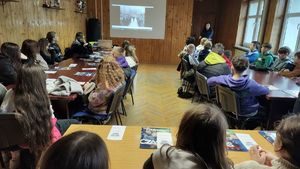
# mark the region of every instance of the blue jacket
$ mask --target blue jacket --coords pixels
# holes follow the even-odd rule
[[[248,59],[249,61],[249,63],[253,63],[254,62],[258,59],[259,55],[260,55],[258,50],[256,49],[257,50],[247,52],[245,55]]]
[[[248,75],[245,75],[236,80],[232,78],[232,75],[220,75],[222,76],[212,77],[208,79],[208,85],[210,86],[214,86],[218,84],[224,85],[228,87],[232,90],[236,92],[240,98],[240,115],[243,116],[251,115],[255,115],[258,110],[259,104],[256,98],[256,96],[266,95],[269,93],[269,89],[259,84],[255,81],[251,79],[249,79]]]

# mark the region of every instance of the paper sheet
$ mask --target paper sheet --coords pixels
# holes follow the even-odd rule
[[[165,132],[157,132],[157,148],[159,148],[163,145],[165,144],[172,145],[173,145],[172,141],[172,137],[171,133]]]
[[[82,70],[97,70],[97,68],[82,68]]]
[[[123,138],[124,133],[126,128],[126,126],[112,126],[112,127],[108,135],[107,139],[110,140],[122,140]]]
[[[248,134],[246,134],[236,133],[236,135],[242,143],[247,149],[247,150],[251,149],[249,148],[255,145],[258,145],[252,137]]]
[[[272,85],[269,85],[267,86],[269,90],[280,90],[278,88]]]
[[[47,74],[54,74],[58,71],[43,71]]]
[[[76,64],[70,64],[69,67],[72,68],[76,67],[78,65]]]

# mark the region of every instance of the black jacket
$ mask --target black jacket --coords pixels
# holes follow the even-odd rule
[[[4,57],[0,55],[0,83],[1,83],[5,86],[12,84],[15,84],[16,80],[16,78],[17,74],[15,69],[12,64],[9,58]]]
[[[230,74],[231,72],[227,64],[226,63],[222,63],[210,65],[205,63],[205,61],[202,61],[197,67],[197,71],[202,74],[206,77],[209,78],[214,76],[225,75]]]
[[[205,29],[207,28],[204,28],[201,33],[201,37],[203,38],[212,39],[213,33],[213,32],[212,28],[211,28],[207,30]]]
[[[41,51],[40,54],[47,63],[49,65],[53,65],[55,62],[55,53],[53,51],[55,50],[50,51],[53,53],[50,53],[46,54],[45,52]]]
[[[54,56],[56,62],[60,62],[63,58],[63,56],[60,48],[58,44],[56,43],[50,43],[49,48],[48,50],[50,54]]]
[[[84,44],[77,41],[74,41],[71,47],[71,50],[73,57],[87,58],[90,56],[88,55],[93,53],[92,48],[93,47],[89,44],[87,45],[84,45]]]

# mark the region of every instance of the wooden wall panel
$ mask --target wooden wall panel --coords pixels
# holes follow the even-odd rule
[[[62,0],[62,8],[65,8],[65,10],[61,10],[49,9],[42,8],[43,0],[21,0],[17,3],[13,2],[7,3],[4,7],[4,11],[0,5],[0,44],[7,41],[14,42],[21,45],[24,39],[32,39],[37,40],[46,36],[47,31],[53,31],[57,32],[59,39],[59,43],[62,49],[66,47],[70,46],[74,39],[75,33],[80,31],[85,32],[85,25],[87,14],[75,13],[75,0]]]
[[[166,18],[165,33],[165,39],[161,40],[161,39],[156,40],[154,39],[145,39],[123,38],[111,38],[110,33],[109,0],[98,1],[97,8],[97,16],[96,15],[96,11],[91,15],[90,13],[88,17],[96,17],[101,18],[101,4],[103,8],[102,19],[103,39],[112,39],[114,44],[120,44],[126,39],[130,40],[137,48],[137,54],[141,63],[167,64],[176,64],[180,61],[177,56],[178,52],[184,47],[186,36],[190,36],[191,32],[192,17],[193,9],[193,0],[167,0]],[[88,7],[88,9],[92,9],[94,7]],[[89,4],[93,4],[92,2]],[[94,1],[90,0],[88,1]]]

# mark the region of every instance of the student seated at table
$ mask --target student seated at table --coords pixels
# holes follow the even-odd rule
[[[127,80],[130,76],[131,77],[132,74],[136,73],[135,71],[131,69],[128,63],[125,58],[125,52],[124,48],[117,46],[115,46],[112,51],[112,54],[113,56],[119,64],[123,70],[125,74]]]
[[[260,43],[257,41],[252,41],[249,46],[250,51],[249,51],[245,53],[245,57],[247,57],[249,61],[250,64],[254,63],[259,57],[260,55],[259,51],[260,49]]]
[[[124,40],[122,44],[122,48],[124,48],[125,52],[125,56],[127,56],[133,58],[133,59],[137,65],[139,62],[138,58],[136,54],[136,50],[135,46],[128,41],[129,40]]]
[[[293,78],[300,76],[300,52],[296,52],[294,56],[294,69],[293,67],[292,71],[289,71],[288,69],[282,70],[284,71],[279,72],[279,74],[286,77]]]
[[[105,113],[106,115],[106,109],[111,95],[118,87],[124,83],[125,83],[125,79],[123,70],[122,69],[112,56],[108,56],[101,60],[99,65],[97,69],[97,72],[95,76],[95,80],[96,86],[95,90],[91,92],[88,98],[89,102],[88,108],[94,113],[101,114]]]
[[[289,57],[290,52],[290,48],[286,46],[279,48],[278,53],[278,57],[272,65],[270,69],[270,70],[275,71],[280,71],[286,69],[288,65],[293,63],[291,59]]]
[[[228,75],[224,75],[220,76],[212,77],[208,79],[208,85],[212,87],[218,84],[227,86],[228,87],[232,90],[236,92],[240,98],[240,106],[241,114],[239,115],[248,117],[255,116],[258,112],[259,104],[256,98],[257,96],[266,95],[270,92],[269,91],[268,88],[261,85],[254,81],[255,80],[250,79],[248,75],[243,75],[243,73],[248,67],[248,60],[246,57],[242,56],[237,56],[232,59],[232,62],[233,66],[231,67],[232,73],[233,74]]]
[[[271,51],[272,46],[271,45],[270,43],[264,43],[263,46],[262,44],[261,53],[258,59],[255,61],[253,66],[250,67],[257,70],[267,70],[271,68],[269,67],[273,64],[274,58],[274,57]]]
[[[43,156],[40,163],[40,169],[109,169],[109,156],[107,148],[102,138],[95,134],[85,131],[77,131],[62,138],[58,141],[49,147],[46,152]]]
[[[55,56],[55,62],[59,62],[62,61],[63,57],[64,57],[59,46],[57,42],[58,41],[58,37],[56,33],[57,32],[50,31],[52,32],[48,32],[46,37],[48,40],[50,44],[49,45],[48,51]]]
[[[205,42],[204,43],[204,49],[199,52],[198,57],[198,59],[197,57],[199,63],[203,61],[211,51],[212,46],[212,42],[208,40]]]
[[[251,147],[249,151],[251,160],[240,163],[235,165],[234,169],[299,169],[300,167],[300,122],[299,124],[300,118],[300,114],[296,115],[292,115],[283,119],[277,128],[276,137],[274,144],[274,149],[275,155],[263,149],[259,146],[255,146]]]
[[[200,104],[188,110],[183,117],[180,124],[177,135],[177,140],[175,146],[163,145],[160,149],[156,150],[144,164],[144,169],[205,169],[232,169],[232,164],[226,156],[225,144],[226,138],[226,130],[228,126],[226,119],[220,109],[214,105],[210,104]]]
[[[17,75],[17,79],[15,87],[7,91],[7,92],[1,106],[2,113],[9,113],[14,112],[20,115],[18,119],[21,124],[24,133],[26,137],[26,141],[24,145],[20,145],[19,148],[12,152],[13,159],[9,162],[16,167],[19,165],[19,159],[18,159],[20,151],[18,150],[29,150],[34,157],[35,161],[32,161],[32,167],[38,161],[42,152],[46,149],[48,145],[58,140],[61,136],[59,131],[55,125],[57,120],[54,116],[50,104],[50,102],[46,88],[46,75],[40,67],[36,65],[25,64],[18,70]]]
[[[16,72],[19,67],[20,67],[21,63],[21,54],[19,46],[16,44],[8,42],[1,44],[0,64],[0,83],[1,83],[5,86],[13,84],[15,84],[16,80],[17,73]]]
[[[55,55],[54,50],[50,50],[51,53],[49,53],[49,44],[50,44],[48,40],[45,38],[43,38],[38,41],[38,42],[40,50],[40,54],[47,63],[49,65],[54,65],[55,61]]]
[[[26,55],[28,59],[24,62],[27,64],[34,64],[38,65],[44,70],[48,70],[49,68],[46,61],[43,58],[40,54],[39,51],[40,51],[39,49],[38,42],[37,42],[33,40],[27,39],[28,40],[24,40],[22,44],[21,51],[24,55]]]
[[[81,32],[77,32],[75,36],[75,39],[71,46],[71,52],[73,56],[73,57],[84,58],[89,58],[89,55],[93,53],[92,48],[92,46],[88,43],[86,42],[84,34]]]
[[[200,43],[196,48],[196,50],[198,50],[200,52],[204,49],[204,45],[207,40],[208,42],[208,39],[206,38],[201,38]]]
[[[212,50],[204,60],[205,61],[200,62],[197,67],[197,71],[202,74],[208,78],[215,76],[230,74],[230,70],[224,59],[221,55],[222,55],[224,51],[224,46],[220,43],[216,43],[218,44],[215,44]]]

